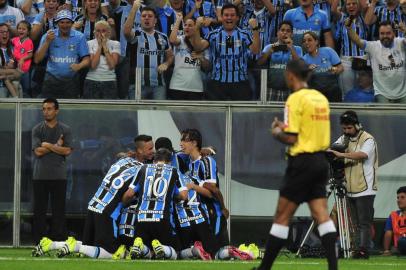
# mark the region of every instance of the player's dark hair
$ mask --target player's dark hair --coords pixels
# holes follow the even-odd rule
[[[182,130],[181,140],[184,141],[195,141],[198,149],[200,152],[202,145],[202,137],[200,132],[196,129],[187,129],[183,131]]]
[[[290,72],[296,76],[299,79],[306,82],[308,81],[312,71],[309,67],[304,61],[303,59],[299,59],[297,60],[292,60],[287,63],[286,70]]]
[[[174,151],[171,140],[169,138],[165,137],[159,137],[155,142],[155,149],[158,149],[163,148],[167,149],[173,153]]]
[[[400,187],[397,191],[397,194],[404,193],[406,193],[406,186],[404,186]]]
[[[172,154],[168,149],[164,148],[160,148],[155,152],[154,157],[154,162],[157,162],[162,161],[160,162],[170,163],[172,158]]]
[[[240,13],[238,7],[235,5],[231,3],[226,3],[228,4],[223,5],[221,9],[221,15],[223,15],[225,9],[233,9],[235,10],[238,17],[240,17]]]
[[[58,103],[57,99],[53,98],[47,98],[42,102],[43,104],[48,103],[53,103],[56,110],[59,110],[59,101]]]
[[[148,135],[141,134],[141,135],[136,136],[134,139],[135,149],[137,149],[141,147],[141,143],[145,143],[151,141],[152,141],[152,137]]]

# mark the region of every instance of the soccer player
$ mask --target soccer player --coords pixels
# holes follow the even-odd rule
[[[265,254],[260,265],[257,269],[270,269],[280,250],[288,238],[290,220],[301,203],[307,202],[309,206],[312,216],[316,221],[328,262],[328,270],[337,270],[337,261],[335,248],[336,234],[336,229],[333,222],[329,217],[327,208],[326,189],[329,165],[324,152],[330,145],[330,110],[328,101],[318,90],[308,89],[307,81],[311,72],[310,68],[301,60],[292,60],[287,65],[285,76],[288,87],[293,91],[286,102],[284,123],[275,118],[272,124],[272,134],[275,139],[289,146],[287,151],[288,163],[284,179],[284,183],[280,190],[280,195],[274,219],[266,245]]]
[[[187,174],[191,177],[199,180],[199,184],[210,191],[212,196],[210,198],[206,196],[202,198],[202,202],[206,205],[209,215],[209,219],[215,235],[220,246],[225,246],[229,245],[227,225],[227,220],[229,216],[229,212],[224,203],[223,196],[219,188],[219,182],[217,172],[216,160],[211,156],[201,157],[200,151],[202,147],[202,137],[199,131],[195,129],[187,129],[182,132],[181,142],[180,144],[182,152],[189,155],[190,159],[189,166]]]
[[[137,224],[134,243],[130,250],[130,256],[132,259],[147,258],[152,258],[151,248],[154,252],[156,259],[177,259],[177,254],[173,246],[176,245],[173,228],[171,223],[172,205],[175,198],[182,200],[187,199],[187,187],[181,186],[180,173],[175,168],[169,165],[171,161],[171,152],[166,149],[158,149],[154,156],[154,164],[147,164],[143,165],[134,178],[122,199],[124,206],[136,197],[138,198],[137,215]]]
[[[182,185],[188,187],[188,195],[187,200],[177,201],[175,205],[176,213],[176,223],[180,238],[181,246],[180,259],[187,259],[197,257],[203,260],[219,259],[224,260],[232,258],[236,259],[247,260],[253,259],[250,253],[243,252],[232,246],[230,246],[224,241],[221,246],[215,236],[209,222],[209,218],[206,204],[202,202],[204,198],[213,198],[211,191],[204,187],[204,181],[190,175],[190,169],[179,165],[188,166],[193,162],[190,155],[180,152],[174,153],[171,141],[167,138],[162,137],[156,140],[156,148],[164,147],[172,152],[172,163],[188,175],[181,177]],[[204,152],[207,152],[202,160],[214,152],[211,148],[206,147]],[[196,147],[193,153],[197,156],[203,155],[201,149]],[[197,134],[201,135],[196,129]],[[227,231],[225,231],[227,237]]]
[[[126,190],[142,164],[131,157],[127,157],[121,159],[111,166],[104,178],[100,186],[93,197],[89,202],[83,238],[83,242],[77,240],[70,236],[66,242],[55,242],[47,238],[43,238],[36,249],[37,253],[33,255],[40,255],[51,250],[58,249],[58,257],[62,257],[72,253],[80,253],[93,258],[112,258],[116,250],[120,255],[125,253],[125,246],[121,247],[117,237],[117,220],[122,207],[121,200],[122,196]]]

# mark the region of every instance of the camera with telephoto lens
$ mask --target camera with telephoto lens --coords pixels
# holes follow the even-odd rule
[[[345,178],[344,167],[345,169],[344,159],[340,158],[338,158],[334,155],[335,154],[330,152],[326,152],[328,162],[329,162],[332,169],[331,171],[332,173],[332,181],[334,181],[335,182],[331,184],[340,185],[341,185],[345,182]],[[344,153],[348,146],[348,144],[335,143],[330,146],[330,149],[341,153]]]

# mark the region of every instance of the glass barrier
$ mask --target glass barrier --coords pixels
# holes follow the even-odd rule
[[[157,107],[117,105],[61,104],[58,119],[71,127],[73,135],[73,153],[67,158],[68,170],[67,193],[67,203],[66,207],[68,232],[80,238],[83,227],[83,218],[86,213],[87,205],[110,166],[117,158],[118,154],[134,149],[133,138],[139,134],[147,134],[152,136],[154,140],[162,136],[170,138],[175,149],[180,149],[180,132],[187,128],[198,128],[202,134],[204,145],[214,145],[218,151],[216,156],[220,179],[220,185],[224,191],[224,174],[225,114],[224,109],[199,108],[195,107],[191,108]],[[22,244],[33,244],[31,232],[32,218],[32,166],[31,133],[32,127],[42,120],[41,104],[24,104],[22,111],[22,127],[23,137],[22,154],[24,158],[22,166],[21,210],[22,214],[21,238]]]
[[[0,146],[2,153],[0,156],[0,176],[2,188],[0,190],[0,245],[11,245],[13,241],[13,229],[14,207],[14,186],[15,142],[16,104],[12,104],[0,103],[0,122],[2,123],[0,129]]]

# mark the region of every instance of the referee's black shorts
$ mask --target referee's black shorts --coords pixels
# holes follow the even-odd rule
[[[107,215],[101,214],[88,210],[87,214],[83,236],[83,244],[93,246],[100,247],[113,254],[118,248],[120,244],[118,240],[115,236],[117,228],[115,222],[111,217]]]
[[[287,198],[289,200],[294,202],[299,205],[304,202],[308,202],[314,199],[322,198],[326,198],[326,186],[328,178],[329,165],[324,152],[317,152],[315,153],[305,153],[294,156],[289,156],[288,161],[288,165],[280,192],[280,196]]]

